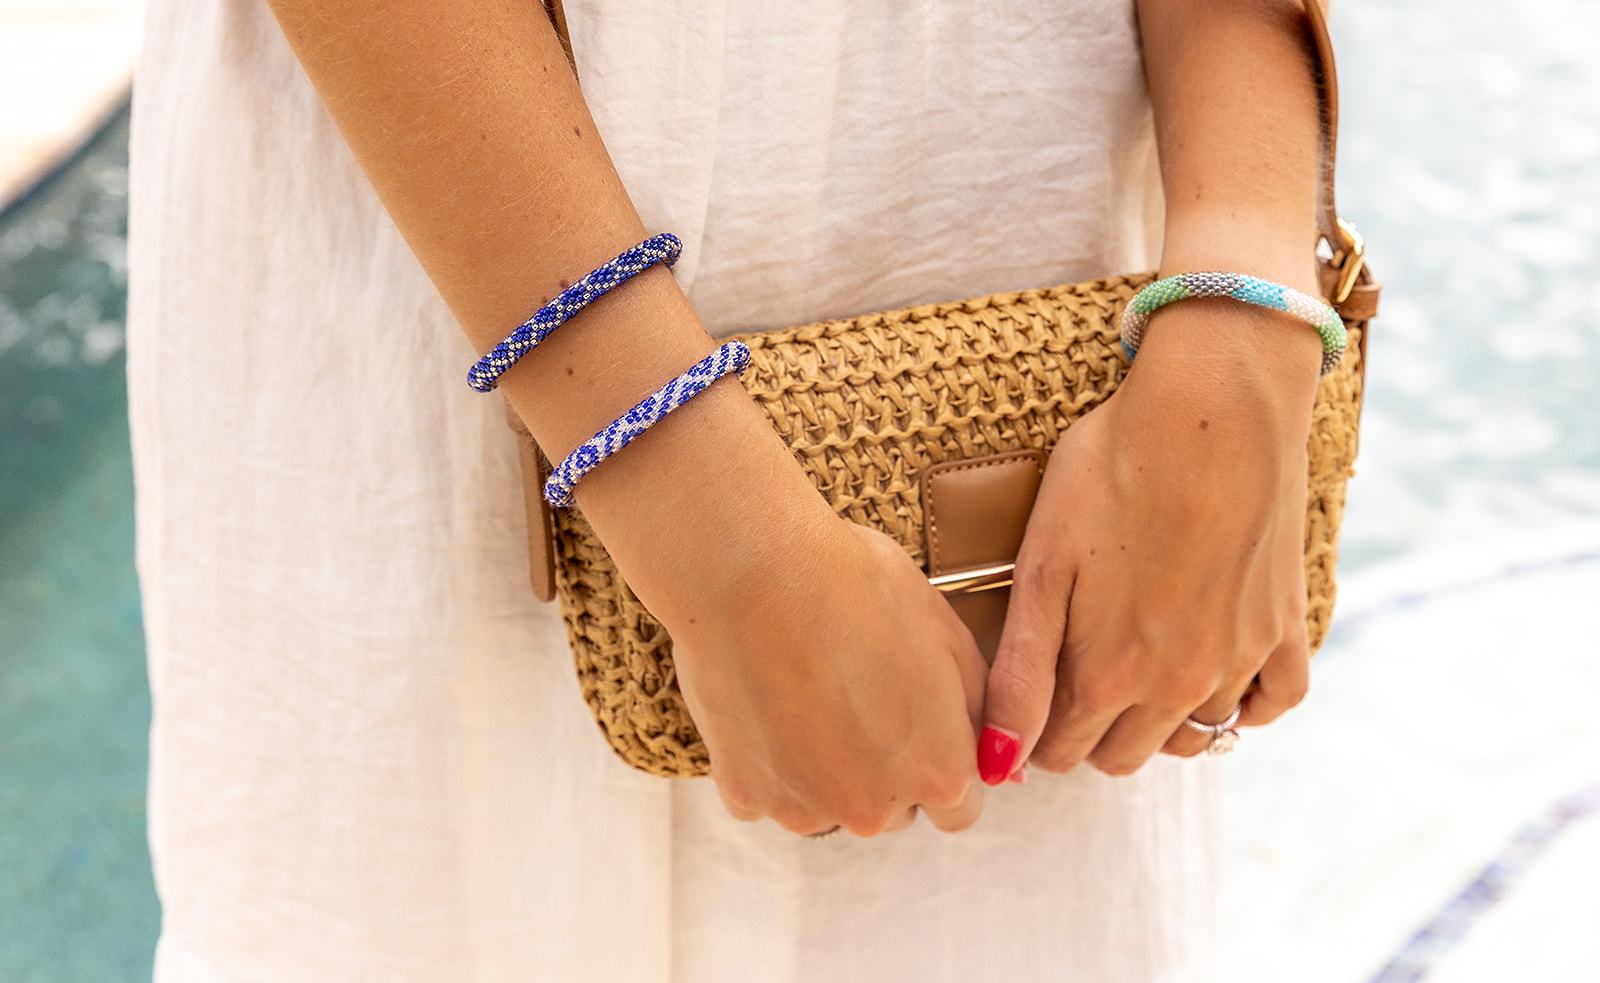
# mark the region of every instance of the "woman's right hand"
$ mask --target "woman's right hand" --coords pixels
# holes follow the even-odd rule
[[[710,753],[712,777],[730,812],[740,819],[772,818],[794,833],[809,834],[840,827],[862,836],[905,826],[920,805],[938,827],[954,832],[973,824],[982,807],[974,763],[986,668],[969,632],[907,554],[891,538],[834,516],[761,411],[731,378],[715,384],[583,480],[576,488],[577,501],[635,594],[672,635],[679,684]]]
[[[967,629],[898,544],[878,532],[834,518],[800,533],[805,546],[794,559],[780,555],[769,570],[759,560],[747,590],[707,599],[701,615],[670,625],[680,685],[711,755],[713,778],[731,815],[748,820],[770,817],[792,832],[807,834],[839,827],[864,837],[905,826],[919,804],[940,829],[964,830],[978,818],[982,799],[974,768],[976,720],[981,709],[986,668]]]

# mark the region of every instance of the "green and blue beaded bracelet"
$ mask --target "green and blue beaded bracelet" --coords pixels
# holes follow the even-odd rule
[[[1180,300],[1198,297],[1225,297],[1289,314],[1313,327],[1321,339],[1323,350],[1320,373],[1325,376],[1341,362],[1347,343],[1347,334],[1344,321],[1334,308],[1324,301],[1293,288],[1246,274],[1210,271],[1182,273],[1158,279],[1138,291],[1124,309],[1120,331],[1121,343],[1130,360],[1137,355],[1152,312]]]

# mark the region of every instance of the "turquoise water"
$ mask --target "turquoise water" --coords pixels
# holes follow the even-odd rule
[[[0,648],[0,967],[0,980],[107,981],[147,979],[159,917],[144,838],[145,735],[149,717],[136,579],[132,567],[133,521],[121,330],[125,303],[126,119],[116,121],[72,167],[0,224]]]
[[[1600,8],[1580,0],[1502,6],[1340,0],[1335,6],[1347,114],[1340,182],[1344,210],[1365,231],[1386,290],[1374,336],[1362,454],[1345,533],[1345,577],[1353,583],[1393,562],[1444,548],[1561,531],[1600,512],[1600,121],[1600,62],[1592,55]],[[143,837],[145,737],[149,713],[132,557],[132,521],[121,334],[125,289],[126,122],[119,120],[44,193],[0,219],[0,980],[96,981],[146,978],[159,919]],[[1353,667],[1369,649],[1360,617],[1336,629],[1325,658]],[[1389,749],[1414,774],[1424,773],[1432,744],[1422,734]],[[1328,692],[1374,688],[1330,674]],[[1593,636],[1562,641],[1570,651],[1595,650]],[[1464,878],[1487,857],[1470,855],[1457,864]],[[1367,902],[1347,884],[1351,911]],[[1527,816],[1546,804],[1529,798]]]
[[[1343,556],[1355,565],[1441,542],[1469,540],[1512,528],[1541,529],[1600,514],[1600,97],[1600,65],[1592,45],[1600,29],[1600,5],[1573,0],[1536,0],[1517,4],[1387,3],[1376,0],[1339,0],[1333,4],[1347,127],[1341,162],[1341,205],[1372,243],[1373,264],[1385,283],[1381,317],[1375,326],[1358,482],[1353,487]]]

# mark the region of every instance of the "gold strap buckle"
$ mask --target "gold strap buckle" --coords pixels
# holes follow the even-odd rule
[[[943,594],[969,594],[1011,586],[1013,582],[1014,563],[1004,564],[930,577],[928,582]]]
[[[1354,226],[1339,217],[1336,222],[1344,242],[1336,247],[1330,242],[1333,252],[1330,263],[1340,272],[1332,301],[1335,305],[1343,303],[1352,293],[1365,261],[1365,248],[1364,239]]]

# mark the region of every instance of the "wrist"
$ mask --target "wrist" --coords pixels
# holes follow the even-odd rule
[[[639,273],[622,289],[603,295],[585,308],[578,320],[555,331],[502,376],[499,387],[551,461],[557,461],[663,383],[701,360],[715,345],[666,268],[658,266]]]
[[[1321,341],[1315,330],[1292,316],[1229,298],[1190,298],[1155,311],[1139,353],[1139,370],[1131,373],[1128,382],[1136,391],[1164,392],[1193,404],[1249,404],[1268,418],[1262,422],[1287,434],[1287,439],[1304,439],[1300,421],[1308,428],[1321,359]],[[1233,210],[1223,214],[1195,208],[1169,216],[1159,276],[1192,271],[1242,272],[1319,297],[1314,223],[1291,221],[1276,213]]]
[[[1136,364],[1117,394],[1153,428],[1182,436],[1186,442],[1199,436],[1211,441],[1248,438],[1247,443],[1276,449],[1284,454],[1303,453],[1310,428],[1321,356],[1321,343],[1314,329],[1286,315],[1225,298],[1195,298],[1176,303],[1153,314]]]
[[[727,603],[742,603],[752,587],[771,582],[776,572],[806,559],[838,521],[762,411],[735,378],[724,378],[660,421],[584,478],[574,490],[577,503],[629,584],[651,612],[668,625]]]
[[[1161,275],[1190,271],[1213,270],[1245,273],[1298,289],[1315,296],[1320,294],[1315,249],[1318,235],[1314,216],[1290,216],[1277,209],[1224,208],[1212,207],[1167,210],[1160,268]]]

